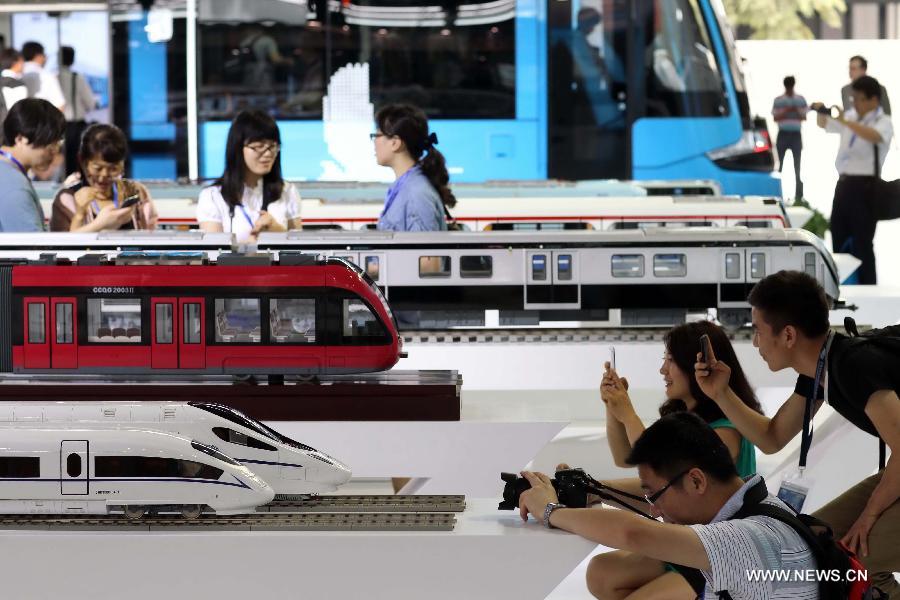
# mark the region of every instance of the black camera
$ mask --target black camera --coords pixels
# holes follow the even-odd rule
[[[590,490],[596,487],[596,483],[582,468],[557,471],[551,483],[556,491],[560,503],[571,508],[587,508],[587,496]],[[498,510],[514,510],[519,507],[520,495],[531,487],[530,483],[524,478],[512,473],[501,473],[501,479],[506,483],[503,493],[503,501],[498,504]]]
[[[840,109],[836,105],[828,106],[820,105],[813,108],[817,113],[837,119],[840,114]]]

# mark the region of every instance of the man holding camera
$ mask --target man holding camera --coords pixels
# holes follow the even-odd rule
[[[629,463],[637,466],[645,498],[654,517],[662,517],[664,522],[648,519],[630,512],[604,509],[568,508],[560,504],[549,478],[541,473],[522,473],[533,487],[521,494],[519,504],[522,518],[527,520],[529,514],[548,527],[564,529],[601,544],[630,552],[646,573],[662,575],[667,562],[701,570],[706,581],[705,598],[729,597],[733,599],[818,599],[818,582],[794,580],[774,582],[753,574],[770,570],[785,569],[803,571],[816,568],[814,557],[808,546],[790,526],[768,516],[752,516],[730,520],[745,504],[745,495],[765,484],[758,474],[745,481],[740,478],[728,448],[711,428],[697,416],[686,412],[667,415],[648,427],[636,441],[628,458]],[[588,590],[597,598],[626,598],[634,589],[611,589],[598,577],[592,563],[587,570]],[[783,503],[763,490],[763,502],[785,508]],[[637,587],[653,577],[642,577]]]
[[[840,145],[835,164],[839,174],[839,180],[835,189],[831,218],[832,243],[834,252],[848,252],[862,261],[858,271],[858,281],[862,284],[876,284],[876,273],[873,243],[877,221],[870,206],[874,200],[881,171],[893,134],[892,121],[880,106],[881,87],[876,79],[863,75],[851,83],[853,108],[844,112],[836,107],[827,108],[820,102],[812,103],[811,108],[817,111],[817,124],[828,132],[840,134]]]

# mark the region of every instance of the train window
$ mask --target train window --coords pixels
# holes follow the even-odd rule
[[[157,344],[169,344],[173,342],[173,305],[169,303],[161,303],[156,305],[155,310],[155,335]]]
[[[41,344],[45,343],[45,305],[41,303],[28,303],[28,342],[31,344]]]
[[[0,457],[0,478],[36,478],[40,477],[40,457],[11,456]]]
[[[725,258],[725,275],[726,279],[739,279],[741,276],[741,262],[739,253],[726,253]]]
[[[80,455],[76,453],[72,453],[67,456],[66,463],[66,472],[69,477],[79,477],[82,472],[82,459]]]
[[[280,299],[272,298],[270,302],[270,329],[272,343],[316,343],[316,304],[315,299]]]
[[[745,220],[743,221],[738,221],[734,224],[737,226],[743,226],[749,228],[772,228],[771,222],[767,220],[753,220],[751,221]]]
[[[568,254],[562,254],[557,256],[557,280],[564,281],[572,280],[572,255]]]
[[[266,443],[231,429],[219,427],[215,427],[212,432],[222,440],[234,444],[267,451],[276,451],[276,448]]]
[[[69,344],[73,343],[73,324],[72,320],[73,314],[73,307],[72,303],[60,303],[56,305],[56,344]]]
[[[484,277],[488,278],[492,276],[492,256],[460,256],[460,276],[464,278],[471,278]]]
[[[184,311],[183,318],[183,339],[185,344],[199,344],[201,340],[201,305],[198,303],[188,303],[183,306]]]
[[[644,264],[644,256],[640,254],[614,254],[611,259],[611,271],[613,277],[643,277],[645,269]]]
[[[450,277],[451,273],[451,260],[449,256],[419,256],[419,276],[423,278],[428,277]]]
[[[170,458],[138,456],[95,456],[94,476],[100,478],[186,478],[218,480],[224,470],[195,461]]]
[[[547,279],[546,255],[542,254],[536,254],[531,256],[531,264],[532,280],[537,281],[542,281]]]
[[[384,327],[377,317],[362,300],[345,298],[343,301],[343,336],[348,338],[361,337],[383,337],[385,333]]]
[[[812,277],[816,277],[816,254],[813,252],[807,252],[804,256],[804,272]]]
[[[751,278],[764,278],[766,275],[766,268],[765,253],[751,253]]]
[[[215,303],[216,335],[214,339],[218,342],[237,343],[261,343],[261,323],[260,300],[256,298],[230,298],[226,299],[216,298]]]
[[[197,441],[192,441],[191,444],[193,448],[221,461],[234,466],[241,466],[238,462],[221,452],[217,448]]]
[[[364,261],[365,265],[365,271],[373,281],[378,281],[380,274],[380,260],[378,256],[366,256]]]
[[[137,298],[88,298],[87,303],[87,329],[89,342],[112,343],[141,343],[141,300]]]
[[[685,254],[654,254],[654,276],[659,277],[684,277],[687,273],[687,260]]]

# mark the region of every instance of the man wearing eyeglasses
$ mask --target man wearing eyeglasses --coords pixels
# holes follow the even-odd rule
[[[703,597],[710,600],[729,596],[733,600],[766,598],[771,600],[819,598],[818,582],[797,577],[787,577],[782,581],[767,581],[760,573],[780,571],[803,573],[817,566],[808,546],[790,526],[767,516],[754,516],[730,520],[744,504],[744,496],[763,481],[759,474],[743,480],[739,477],[728,449],[712,429],[697,416],[689,413],[676,413],[662,418],[646,429],[633,446],[627,462],[636,465],[651,515],[664,521],[650,520],[629,511],[567,508],[560,504],[548,477],[540,473],[524,472],[532,487],[520,496],[520,512],[525,521],[529,514],[549,528],[563,529],[609,547],[626,551],[625,560],[636,562],[646,574],[663,574],[666,562],[700,570],[707,583]],[[592,562],[587,571],[587,587],[596,598],[625,598],[635,590],[625,588],[612,589],[599,578]],[[780,500],[769,493],[762,502],[787,508]]]

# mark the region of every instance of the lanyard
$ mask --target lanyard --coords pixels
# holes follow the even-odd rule
[[[251,229],[254,227],[254,223],[245,209],[245,207],[241,204],[242,205],[238,205],[245,218],[250,225]]]
[[[877,119],[880,114],[882,110],[879,106],[872,114],[873,120]],[[857,138],[857,134],[853,133],[849,141],[848,147],[852,147],[854,143]],[[862,125],[867,125],[870,121],[868,117],[858,122]]]
[[[1,155],[13,163],[22,173],[27,178],[28,177],[27,173],[27,169],[23,166],[21,162],[15,158],[12,154],[2,150],[0,150],[0,155]]]
[[[112,201],[114,208],[119,209],[118,200],[118,188],[115,181],[112,184]],[[99,205],[95,199],[92,203],[95,210],[95,214],[99,214],[101,209]]]
[[[380,216],[384,216],[388,211],[398,195],[401,188],[406,179],[410,176],[413,171],[418,170],[418,164],[410,169],[394,182],[394,184],[388,189],[384,208]]]
[[[812,423],[812,408],[815,401],[822,378],[825,372],[828,353],[834,336],[833,332],[829,331],[827,338],[818,356],[813,385],[812,389],[808,395],[805,409],[801,443],[801,448],[799,466],[801,472],[806,468],[807,456],[811,444],[813,432]]]

